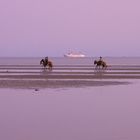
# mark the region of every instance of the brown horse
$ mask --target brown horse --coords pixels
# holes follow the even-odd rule
[[[107,66],[106,62],[99,60],[100,61],[95,60],[94,63],[95,66],[96,64],[96,68],[99,68],[99,70],[101,66],[103,70],[104,67],[106,70]]]
[[[53,67],[53,65],[51,61],[46,62],[43,58],[40,62],[40,66],[42,64],[44,67],[45,69],[48,65],[48,67],[51,71]]]

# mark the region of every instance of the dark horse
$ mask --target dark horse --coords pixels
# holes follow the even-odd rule
[[[51,71],[53,67],[53,65],[51,61],[46,62],[48,61],[45,61],[45,59],[43,59],[40,61],[40,65],[41,63],[44,67],[45,69],[48,65],[48,67]]]
[[[107,66],[106,62],[99,60],[100,61],[95,60],[94,63],[95,66],[96,64],[96,68],[99,68],[99,70],[101,66],[103,70],[104,67],[106,70]]]

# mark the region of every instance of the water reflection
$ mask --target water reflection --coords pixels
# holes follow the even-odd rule
[[[44,68],[42,68],[40,72],[41,72],[41,75],[46,75],[51,73],[52,71],[52,69]]]
[[[100,76],[101,76],[107,73],[107,70],[103,69],[95,69],[94,72],[95,75]]]

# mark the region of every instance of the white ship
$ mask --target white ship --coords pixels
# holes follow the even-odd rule
[[[72,57],[76,58],[81,57],[79,58],[84,57],[85,57],[85,55],[80,53],[75,53],[69,52],[71,53],[64,54],[64,57]]]

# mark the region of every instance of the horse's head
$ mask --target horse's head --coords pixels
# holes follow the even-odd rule
[[[40,65],[44,63],[44,59],[43,58],[40,62]]]
[[[95,59],[94,64],[97,64],[97,60],[96,61]]]

